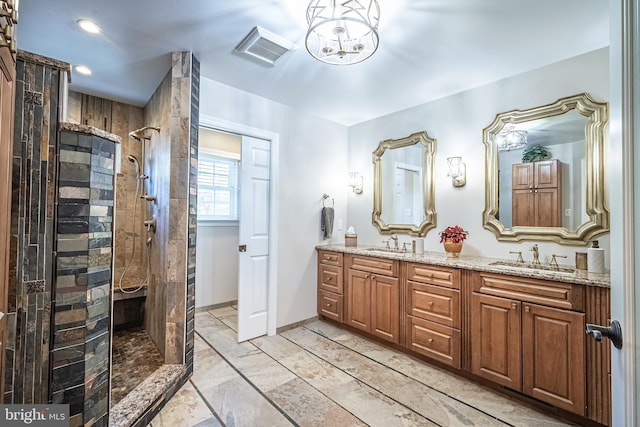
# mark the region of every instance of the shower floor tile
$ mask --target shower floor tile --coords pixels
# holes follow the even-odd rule
[[[164,359],[159,352],[154,343],[143,329],[137,328],[113,333],[112,351],[113,349],[111,380],[112,378],[111,397],[111,406],[116,404],[134,388],[149,376],[157,369],[163,365]]]

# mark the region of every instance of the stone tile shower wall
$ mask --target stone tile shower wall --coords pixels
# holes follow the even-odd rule
[[[49,398],[49,357],[51,305],[53,289],[53,273],[54,211],[56,168],[56,139],[61,91],[65,84],[70,68],[69,64],[25,52],[20,50],[16,64],[16,100],[14,128],[10,253],[10,267],[8,287],[8,312],[5,354],[5,403],[46,403]]]
[[[111,299],[114,192],[114,172],[115,146],[121,138],[89,126],[62,123],[60,129],[58,150],[59,166],[57,191],[56,240],[57,261],[55,274],[53,337],[52,348],[51,399],[53,403],[65,403],[70,405],[71,426],[90,425],[97,426],[108,425],[109,374],[111,310]]]
[[[90,95],[69,91],[68,100],[67,122],[92,126],[118,136],[122,139],[121,148],[121,171],[117,174],[116,187],[116,199],[114,255],[115,259],[114,277],[117,284],[126,263],[128,263],[132,252],[134,256],[123,280],[123,288],[130,284],[135,285],[143,282],[146,271],[146,262],[145,233],[142,217],[147,207],[138,199],[136,224],[133,220],[133,213],[137,180],[134,165],[125,159],[129,153],[142,161],[142,144],[129,138],[127,132],[144,127],[144,112],[143,108]],[[136,237],[136,246],[133,252],[133,233]]]
[[[157,218],[158,227],[152,247],[152,279],[147,293],[146,330],[164,354],[166,363],[187,363],[192,356],[193,336],[193,321],[195,298],[195,243],[196,223],[197,153],[199,93],[199,61],[189,52],[173,52],[172,57],[172,68],[154,94],[145,108],[145,124],[161,128],[160,134],[150,141],[146,170],[150,176],[149,185],[150,193],[159,199],[148,214]]]

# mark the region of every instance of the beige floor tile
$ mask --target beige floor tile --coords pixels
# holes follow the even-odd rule
[[[193,426],[199,423],[204,422],[213,418],[215,419],[213,414],[202,400],[190,382],[187,382],[167,403],[157,416],[154,417],[151,423],[151,427],[165,427],[188,426]]]

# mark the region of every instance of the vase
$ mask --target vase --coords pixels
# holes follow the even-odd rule
[[[454,242],[454,241],[450,239],[446,239],[443,243],[445,251],[446,252],[448,257],[459,257],[459,255],[462,249],[463,243],[462,241],[458,242]]]

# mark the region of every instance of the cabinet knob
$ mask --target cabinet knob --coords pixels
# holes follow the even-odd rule
[[[427,340],[430,345],[433,341],[433,340],[434,339],[430,338]]]
[[[333,280],[333,277],[329,276],[328,278],[327,276],[327,281],[329,281],[329,282]]]
[[[433,302],[430,301],[430,303],[429,301],[427,305],[430,307],[434,306],[433,305]]]
[[[525,308],[524,306],[525,312],[530,312],[530,308],[529,306],[525,306]]]
[[[511,307],[514,311],[515,310],[518,308],[518,304],[514,302],[512,302]]]
[[[332,305],[332,303],[326,303],[327,308],[328,307],[331,307]]]

